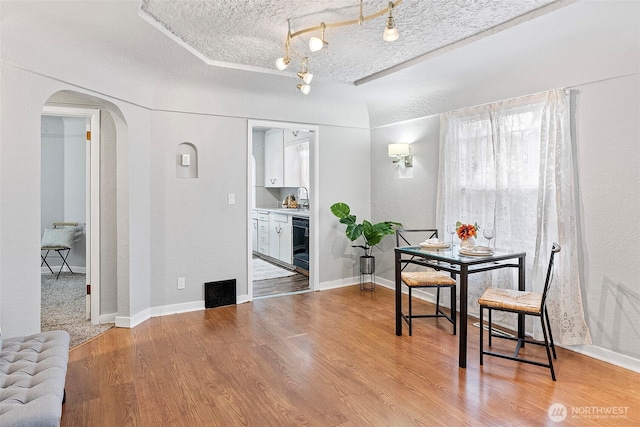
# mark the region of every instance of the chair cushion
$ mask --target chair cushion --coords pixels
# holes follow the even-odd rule
[[[494,288],[487,288],[478,301],[479,305],[490,308],[514,310],[530,313],[540,313],[542,301],[542,294],[533,292],[515,291],[517,290]]]
[[[412,287],[445,286],[443,285],[452,286],[456,286],[456,281],[452,278],[443,272],[432,270],[425,270],[427,271],[411,272],[402,272],[401,275],[402,280],[407,286]]]

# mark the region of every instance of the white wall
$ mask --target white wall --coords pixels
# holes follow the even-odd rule
[[[0,75],[0,114],[2,126],[0,130],[0,176],[1,189],[0,222],[0,316],[3,331],[9,336],[13,335],[34,333],[40,330],[40,202],[40,184],[41,146],[40,139],[41,109],[54,85],[41,79],[33,79],[21,72],[3,66]]]
[[[347,203],[351,209],[351,213],[357,216],[358,220],[371,217],[370,197],[370,138],[368,130],[322,126],[320,130],[319,151],[319,198],[313,202],[319,204],[320,217],[318,222],[320,229],[320,282],[332,282],[358,277],[358,261],[361,251],[351,247],[351,243],[345,235],[345,226],[339,223],[339,219],[330,212],[330,206],[337,202]]]
[[[152,245],[151,294],[151,306],[156,307],[204,300],[204,282],[231,279],[237,279],[237,294],[247,295],[246,249],[247,211],[246,201],[247,175],[247,120],[203,115],[178,114],[166,112],[152,113],[151,138],[154,142],[151,154],[151,241]],[[176,179],[175,166],[175,150],[177,145],[187,141],[197,146],[199,174],[197,179]],[[177,277],[186,277],[186,289],[177,291]],[[236,203],[232,205],[227,204],[227,196],[230,192],[236,195]]]
[[[42,125],[42,138],[41,156],[42,160],[41,187],[41,198],[42,214],[41,235],[46,227],[51,227],[53,222],[64,221],[64,123],[62,117],[43,116],[41,121]]]
[[[371,203],[373,220],[377,222],[382,221],[392,221],[401,222],[406,229],[429,228],[436,228],[436,204],[439,155],[439,116],[417,119],[406,123],[378,128],[371,131],[371,161],[373,166]],[[387,236],[379,246],[382,251],[374,250],[377,260],[377,274],[381,277],[394,278],[394,256],[395,236]],[[393,164],[387,153],[387,144],[400,142],[410,143],[413,156],[413,168],[398,164]],[[440,230],[439,238],[447,238],[445,230]]]
[[[577,159],[579,190],[579,205],[580,235],[582,239],[581,265],[582,269],[583,297],[587,319],[594,345],[640,360],[640,293],[638,286],[640,275],[639,253],[640,249],[640,227],[635,226],[640,214],[640,168],[638,164],[640,153],[640,74],[613,79],[578,86],[576,91],[575,132],[577,143]]]

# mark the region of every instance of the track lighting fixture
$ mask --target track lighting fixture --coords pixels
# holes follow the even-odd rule
[[[300,72],[299,71],[298,76],[304,83],[309,84],[311,83],[313,76],[313,74],[309,72]]]
[[[313,74],[309,72],[308,68],[307,59],[303,60],[302,69],[303,70],[296,75],[306,84],[310,84],[313,78]]]
[[[396,41],[399,37],[398,29],[395,26],[393,11],[403,0],[390,1],[387,7],[367,16],[363,16],[363,0],[359,0],[360,8],[359,16],[355,19],[351,20],[333,23],[328,23],[322,22],[317,26],[302,29],[292,33],[291,28],[290,20],[288,20],[288,31],[285,46],[285,55],[276,60],[276,68],[282,71],[286,69],[291,62],[292,58],[299,60],[302,64],[302,71],[296,74],[300,81],[297,87],[300,91],[306,95],[310,92],[310,88],[309,84],[314,76],[308,70],[308,58],[297,53],[291,46],[291,40],[296,37],[307,33],[321,31],[321,38],[314,36],[309,39],[309,49],[313,52],[317,52],[328,47],[328,43],[325,38],[325,30],[328,28],[334,28],[358,24],[380,17],[388,13],[383,36],[384,41]]]
[[[390,42],[399,39],[399,33],[395,25],[394,19],[392,15],[393,6],[393,2],[389,2],[388,10],[389,14],[387,21],[386,27],[383,34],[383,39]]]
[[[291,30],[290,25],[290,20],[288,20],[288,30],[287,37],[285,45],[285,56],[277,59],[276,62],[276,68],[281,71],[285,70],[291,62],[290,53]]]
[[[285,70],[288,66],[291,61],[292,60],[288,57],[287,56],[279,58],[276,61],[276,68],[281,71]]]
[[[312,52],[316,52],[328,47],[328,43],[325,39],[325,29],[326,27],[324,22],[322,22],[321,25],[321,39],[315,36],[310,38],[309,43],[309,48]]]
[[[310,93],[311,87],[310,85],[306,84],[298,84],[297,87],[304,95],[308,95]]]

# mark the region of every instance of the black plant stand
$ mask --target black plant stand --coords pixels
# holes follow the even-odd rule
[[[360,256],[360,291],[375,291],[375,257],[371,256]],[[365,276],[369,276],[371,280],[370,282],[365,282]]]

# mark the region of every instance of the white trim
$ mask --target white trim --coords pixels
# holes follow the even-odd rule
[[[252,241],[252,223],[251,219],[253,186],[253,168],[252,164],[253,146],[253,128],[272,128],[298,130],[303,129],[312,132],[313,137],[310,141],[310,173],[310,191],[312,195],[310,202],[309,220],[311,229],[310,244],[311,257],[309,261],[310,265],[309,286],[311,290],[320,290],[319,277],[319,227],[318,223],[320,199],[319,168],[319,154],[318,146],[320,138],[320,130],[318,125],[298,123],[257,120],[248,119],[248,126],[247,173],[247,210],[246,214],[247,240],[246,244],[247,254],[247,275],[248,301],[253,301],[253,287],[252,258],[253,254]]]
[[[117,316],[117,313],[111,313],[107,314],[104,314],[100,315],[100,320],[99,318],[100,324],[112,323],[115,323],[115,320]]]
[[[350,278],[345,278],[337,280],[325,282],[320,283],[315,290],[318,291],[322,291],[352,286],[359,283],[359,277],[352,277]]]
[[[90,255],[89,282],[91,286],[90,308],[91,310],[91,321],[94,325],[99,324],[100,312],[100,200],[100,135],[101,131],[100,124],[100,109],[95,109],[90,119],[90,130],[91,138],[88,145],[88,150],[90,154],[90,161],[88,165],[89,171],[90,183],[88,189],[88,195],[89,199],[88,204],[87,226],[90,233]]]
[[[560,347],[606,362],[635,372],[640,373],[640,359],[633,358],[613,351],[605,348],[599,347],[595,345],[585,345],[563,346],[557,345]]]
[[[150,313],[150,309],[146,309],[132,316],[127,317],[123,316],[116,316],[114,320],[116,327],[129,328],[133,328],[137,326],[147,320],[151,318]]]
[[[100,225],[100,136],[100,110],[96,108],[84,108],[44,105],[41,115],[51,116],[74,117],[83,117],[89,120],[90,124],[87,130],[91,132],[91,141],[86,145],[87,159],[86,170],[87,188],[86,229],[89,230],[87,250],[87,283],[91,285],[91,296],[90,300],[91,322],[95,325],[99,324],[100,310]]]
[[[86,267],[71,266],[74,273],[82,274],[86,274]],[[45,267],[41,267],[41,274],[51,274],[51,273],[48,268]],[[59,271],[60,265],[54,265],[50,263],[49,264],[54,271]],[[65,267],[62,270],[63,274],[65,272],[69,272],[69,268]]]
[[[205,306],[204,300],[190,302],[153,307],[150,310],[150,316],[153,317],[161,317],[161,316],[177,314],[195,311],[204,310]]]
[[[246,295],[241,295],[236,297],[236,304],[240,304],[250,302],[252,301],[252,298],[245,294]]]

